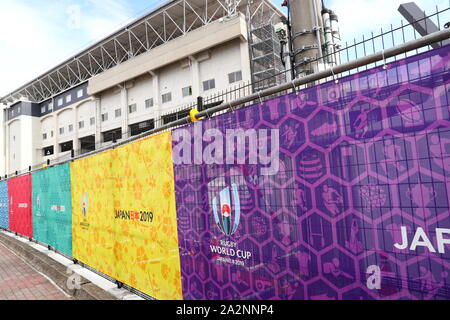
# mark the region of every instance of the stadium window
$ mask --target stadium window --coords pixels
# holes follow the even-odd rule
[[[77,98],[81,98],[83,95],[83,89],[81,89],[77,91]]]
[[[91,135],[91,136],[84,137],[79,139],[80,145],[80,153],[83,154],[93,151],[95,151],[95,135]]]
[[[192,86],[189,86],[182,89],[182,96],[185,97],[192,96]]]
[[[47,135],[45,132],[43,135],[43,140],[47,140]]]
[[[136,112],[137,110],[137,105],[135,104],[133,104],[129,106],[129,113],[131,114]]]
[[[93,118],[90,118],[90,124],[91,126],[95,125],[95,117],[91,117]]]
[[[163,94],[162,97],[162,103],[166,103],[171,101],[172,99],[172,95],[170,91],[169,93]]]
[[[69,128],[69,132],[73,132],[73,125],[69,125],[68,130]]]
[[[73,141],[68,141],[70,142],[61,143],[60,146],[60,152],[67,152],[72,150],[73,148]]]
[[[49,103],[48,107],[48,111],[53,111],[53,103]]]
[[[242,80],[242,73],[241,71],[237,71],[237,72],[230,73],[228,76],[229,78],[229,83],[231,84]]]
[[[120,128],[105,132],[102,133],[104,142],[110,142],[114,140],[117,140],[115,141],[122,139],[122,129]]]
[[[54,146],[50,146],[43,149],[43,156],[46,157],[54,154]]]
[[[84,127],[84,121],[80,121],[79,124],[79,129],[83,129]]]
[[[210,90],[215,88],[215,79],[209,79],[211,80],[204,81],[203,84],[203,90],[206,91]]]
[[[51,134],[51,138],[55,137],[54,136],[54,131],[52,129]]]
[[[102,114],[101,118],[102,116],[102,122],[104,122],[108,121],[108,113],[104,113],[106,114]]]
[[[152,97],[151,99],[149,99],[145,101],[146,109],[150,108],[154,106],[154,101]]]
[[[142,133],[149,131],[155,128],[155,121],[152,119],[147,121],[136,124],[130,125],[129,127],[131,135],[131,136],[135,136]]]
[[[41,113],[45,113],[46,111],[46,106],[45,105],[41,107]]]
[[[70,93],[68,96],[67,94],[65,101],[66,99],[66,103],[70,103],[72,101],[72,97]]]
[[[62,106],[63,104],[63,98],[59,98],[57,104],[59,105],[57,106]]]
[[[117,118],[121,117],[121,109],[116,109],[115,112],[115,118]]]
[[[62,135],[64,134],[64,128],[60,128],[59,130],[59,134]]]

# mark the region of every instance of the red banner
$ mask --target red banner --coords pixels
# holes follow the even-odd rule
[[[32,215],[31,192],[32,175],[26,175],[9,180],[8,185],[9,209],[9,213],[10,229],[12,232],[16,232],[24,236],[32,237]]]

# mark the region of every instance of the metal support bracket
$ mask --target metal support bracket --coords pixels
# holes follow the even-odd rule
[[[297,67],[309,64],[310,63],[314,60],[313,59],[309,57],[306,57],[302,59],[298,62],[293,65],[296,67]]]
[[[296,39],[298,37],[309,34],[313,34],[317,32],[317,31],[321,31],[323,29],[319,26],[316,26],[312,28],[314,29],[307,30],[305,29],[301,31],[294,34],[293,39]]]
[[[294,56],[298,56],[297,55],[306,51],[318,49],[320,47],[317,45],[306,45],[308,46],[303,46],[303,47],[299,49],[294,52]]]

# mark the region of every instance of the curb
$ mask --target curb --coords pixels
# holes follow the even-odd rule
[[[0,233],[0,242],[14,252],[23,259],[35,269],[44,274],[49,278],[63,291],[74,298],[74,300],[118,300],[116,297],[97,286],[88,280],[80,276],[80,289],[68,289],[67,284],[71,275],[67,273],[67,268],[45,254],[20,241],[2,233]]]

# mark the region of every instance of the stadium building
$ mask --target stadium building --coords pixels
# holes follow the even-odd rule
[[[272,81],[264,86],[275,85],[286,80],[276,76],[285,70],[280,40],[276,32],[284,18],[283,13],[269,0],[240,1],[236,0],[176,0],[168,2],[79,53],[1,99],[0,124],[0,173],[2,177],[33,168],[48,161],[61,161],[70,158],[73,151],[82,154],[147,131],[171,121],[178,110],[187,105],[195,103],[198,96],[209,96],[233,87],[271,77]]]

